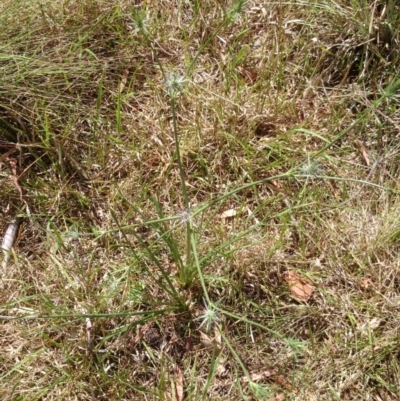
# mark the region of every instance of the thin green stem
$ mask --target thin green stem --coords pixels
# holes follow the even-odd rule
[[[186,184],[185,179],[185,175],[181,158],[179,139],[178,135],[176,111],[175,96],[171,96],[171,106],[173,121],[173,128],[175,143],[175,150],[178,163],[179,170],[182,190],[185,206],[186,210],[189,210],[189,201],[188,197]]]
[[[204,295],[205,298],[207,303],[210,307],[215,305],[211,302],[211,301],[207,290],[203,274],[201,268],[198,256],[196,241],[195,234],[193,230],[194,229],[191,229],[190,236],[194,259],[197,270]],[[192,224],[191,220],[189,220],[189,224]]]
[[[231,353],[234,357],[240,366],[247,379],[248,379],[250,383],[251,381],[250,375],[248,370],[241,359],[238,354],[234,349],[227,338],[222,331],[221,327],[219,325],[218,327],[219,331],[225,343],[229,349]]]

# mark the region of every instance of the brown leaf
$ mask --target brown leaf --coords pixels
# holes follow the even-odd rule
[[[281,189],[281,184],[280,186],[279,181],[275,180],[273,180],[271,181],[273,185],[279,189]]]
[[[121,75],[121,80],[119,84],[119,92],[122,93],[125,87],[129,73],[129,68],[126,68]]]
[[[333,356],[336,352],[336,349],[333,343],[332,337],[330,333],[328,333],[328,343],[331,350]]]
[[[255,69],[251,69],[245,68],[240,66],[239,68],[238,66],[238,70],[242,78],[247,84],[251,85],[255,83],[258,77],[258,73]]]
[[[267,401],[284,401],[285,399],[285,395],[282,393],[279,394],[273,397],[268,399]]]
[[[372,279],[367,278],[363,278],[361,281],[360,285],[361,287],[366,289],[373,285],[372,281],[370,280]]]
[[[355,143],[360,150],[363,157],[365,161],[367,166],[370,166],[370,162],[368,154],[366,149],[364,145],[361,141],[357,139],[355,142]]]
[[[281,187],[275,185],[276,180],[273,180],[273,183],[268,183],[267,181],[264,185],[270,189],[272,191],[276,191],[280,193],[285,193],[285,191],[280,188]]]
[[[255,382],[259,381],[265,378],[268,378],[275,375],[278,371],[276,368],[275,369],[263,371],[264,372],[254,372],[250,374],[250,379]],[[243,377],[243,382],[247,382],[250,380],[246,377]]]
[[[209,336],[202,332],[200,332],[200,342],[207,348],[209,348],[213,346],[213,341]]]
[[[264,378],[267,378],[272,376],[278,372],[275,370],[271,370],[273,371],[266,371],[259,373],[252,373],[251,376],[250,375],[252,381],[258,381]]]
[[[206,349],[207,348],[213,348],[218,355],[222,349],[221,344],[221,339],[220,334],[216,335],[216,337],[212,338],[206,334],[200,331],[200,341]]]
[[[183,376],[182,372],[178,366],[176,366],[176,379],[175,384],[176,396],[176,400],[179,401],[183,401],[184,397],[183,377]]]
[[[133,347],[134,346],[141,341],[147,332],[149,331],[153,324],[152,320],[151,322],[148,322],[145,324],[143,326],[139,331],[139,332],[134,339],[132,339],[129,343],[129,347]]]
[[[274,376],[274,381],[279,384],[283,387],[287,389],[287,390],[291,390],[292,392],[297,393],[298,391],[298,389],[294,388],[293,387],[283,376]]]
[[[8,159],[11,169],[13,177],[13,182],[18,191],[20,196],[20,200],[23,201],[23,196],[22,189],[18,182],[18,177],[19,179],[17,172],[17,168],[15,160],[11,159]]]
[[[291,295],[297,300],[306,302],[311,298],[314,288],[311,281],[294,270],[291,270],[286,272],[283,276],[284,280],[289,284]]]

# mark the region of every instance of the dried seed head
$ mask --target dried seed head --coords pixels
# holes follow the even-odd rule
[[[185,82],[186,82],[186,78],[183,76],[176,73],[173,73],[166,77],[165,82],[166,90],[167,94],[171,97],[175,97],[182,91],[182,87]]]
[[[210,304],[209,306],[204,300],[205,307],[205,311],[199,316],[194,320],[200,320],[201,322],[199,329],[204,326],[206,331],[209,332],[214,324],[216,324],[220,322],[220,318],[217,311],[214,306],[214,305]]]

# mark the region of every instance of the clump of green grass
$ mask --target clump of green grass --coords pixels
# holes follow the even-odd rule
[[[2,399],[181,399],[181,389],[186,400],[261,399],[394,399],[399,390],[396,307],[398,295],[398,78],[399,9],[395,2],[293,1],[260,5],[250,1],[217,6],[214,2],[149,3],[140,7],[124,1],[41,2],[22,0],[1,4],[0,152],[18,143],[16,151],[1,163],[2,231],[16,214],[26,216],[23,228],[6,269],[1,272],[0,394]],[[292,269],[312,282],[313,294],[307,302],[296,301],[283,277]],[[19,197],[15,180],[23,187],[23,202]]]

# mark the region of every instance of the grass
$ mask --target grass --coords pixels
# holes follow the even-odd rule
[[[399,7],[394,1],[332,0],[217,3],[211,1],[157,2],[60,1],[6,0],[0,6],[0,156],[14,148],[0,163],[1,228],[3,233],[16,214],[24,217],[23,227],[0,281],[0,398],[4,400],[232,400],[395,400],[400,389],[397,306],[399,299],[399,123]],[[298,275],[313,289],[310,299],[298,300],[286,279],[289,271]]]

